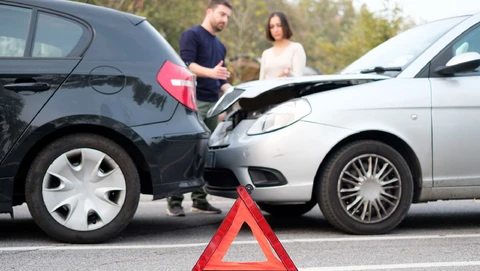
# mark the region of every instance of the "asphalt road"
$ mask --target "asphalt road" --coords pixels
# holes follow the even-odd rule
[[[354,236],[341,233],[332,228],[324,219],[318,207],[298,219],[282,219],[265,215],[268,222],[299,270],[311,271],[316,270],[480,270],[480,202],[472,201],[452,201],[413,205],[406,219],[398,228],[387,234],[371,236]],[[15,207],[15,220],[11,220],[9,215],[0,215],[0,262],[1,270],[166,270],[191,270],[224,219],[234,201],[216,198],[212,200],[213,204],[222,208],[224,212],[219,215],[209,215],[189,214],[185,217],[168,217],[165,213],[166,202],[164,200],[151,202],[148,197],[144,197],[132,222],[121,235],[107,243],[99,245],[72,245],[59,243],[49,238],[34,224],[25,205]],[[225,256],[225,261],[261,261],[266,259],[247,226],[242,229]],[[188,197],[184,204],[187,212],[191,204]]]

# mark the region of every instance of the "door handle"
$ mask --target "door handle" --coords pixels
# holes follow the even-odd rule
[[[40,92],[45,91],[50,89],[50,85],[47,83],[37,82],[33,82],[35,83],[17,83],[4,85],[5,89],[14,91],[18,93],[23,91]]]

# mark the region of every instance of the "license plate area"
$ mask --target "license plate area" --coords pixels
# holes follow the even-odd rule
[[[210,168],[214,168],[215,166],[216,159],[215,152],[213,151],[209,151],[207,155],[207,157],[205,163],[205,167]]]

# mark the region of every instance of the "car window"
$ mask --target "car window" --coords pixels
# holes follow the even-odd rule
[[[455,43],[452,48],[453,50],[453,55],[455,56],[468,52],[475,52],[480,53],[480,27],[478,27],[472,31],[460,40]]]
[[[30,22],[31,14],[32,11],[30,9],[4,5],[0,5],[0,57],[23,57],[26,46],[26,42],[28,34]]]
[[[476,27],[475,29],[470,32],[464,37],[460,40],[455,43],[452,47],[452,52],[453,56],[457,56],[458,55],[469,52],[476,52],[480,54],[480,27]],[[475,72],[480,72],[480,68],[476,68]]]
[[[36,31],[34,41],[32,56],[35,57],[75,57],[80,55],[86,43],[86,38],[87,29],[82,25],[72,20],[54,15],[41,12],[39,12]]]

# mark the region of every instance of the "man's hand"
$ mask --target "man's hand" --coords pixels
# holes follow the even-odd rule
[[[225,80],[230,77],[230,72],[228,72],[227,68],[223,67],[223,59],[218,65],[213,68],[208,68],[204,67],[192,62],[188,67],[197,77],[205,77],[215,79]]]
[[[224,112],[219,115],[218,116],[218,121],[219,123],[223,121],[227,114],[228,113]]]
[[[220,89],[219,98],[223,96],[223,94],[232,86],[228,83],[224,84],[220,87]]]
[[[211,75],[208,77],[215,79],[225,80],[230,77],[230,72],[228,72],[227,68],[223,67],[223,60],[221,60],[211,71]]]

